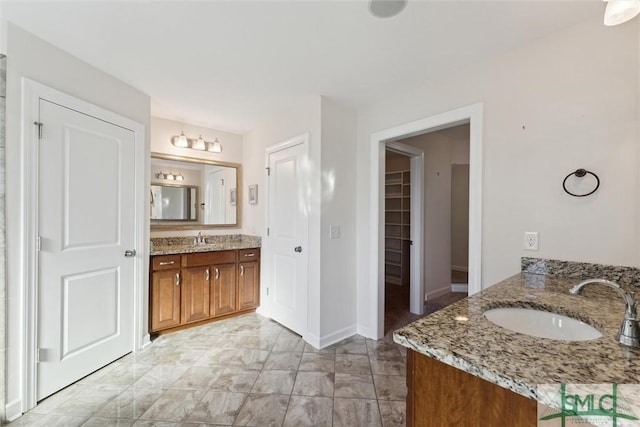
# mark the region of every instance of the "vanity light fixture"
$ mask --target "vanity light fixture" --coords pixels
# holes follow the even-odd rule
[[[200,151],[206,151],[214,153],[222,153],[222,146],[217,137],[214,142],[208,142],[203,139],[201,134],[198,139],[190,139],[185,136],[183,131],[179,136],[173,136],[171,139],[171,143],[175,146],[181,148],[188,148]]]
[[[191,148],[198,150],[205,150],[206,148],[206,144],[204,140],[201,135],[200,135],[198,139],[194,141]]]
[[[621,24],[632,19],[640,13],[640,0],[602,0],[607,2],[604,18],[604,24],[607,26],[613,26]]]
[[[173,145],[177,146],[175,147],[185,148],[189,147],[189,142],[187,138],[184,134],[184,132],[180,132],[182,133],[178,136],[173,138],[172,141]]]
[[[175,174],[173,172],[169,173],[165,173],[161,171],[159,173],[155,174],[155,177],[159,179],[167,180],[172,181],[184,181],[184,177],[181,173]]]
[[[214,142],[209,144],[208,149],[208,151],[216,153],[220,153],[222,151],[222,147],[220,141],[219,143],[218,138],[216,138]]]
[[[176,181],[184,181],[184,177],[183,175],[179,173],[180,174],[174,174],[174,177]]]

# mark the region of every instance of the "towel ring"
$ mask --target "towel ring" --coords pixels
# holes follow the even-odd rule
[[[580,168],[566,176],[563,181],[563,188],[566,193],[572,196],[577,197],[585,197],[590,195],[596,192],[600,185],[600,180],[598,176],[594,173],[585,169]],[[567,179],[573,175],[577,177],[582,178],[588,174],[592,175],[596,180],[596,184],[595,188],[591,191],[587,193],[583,194],[575,194],[566,189],[566,183]]]

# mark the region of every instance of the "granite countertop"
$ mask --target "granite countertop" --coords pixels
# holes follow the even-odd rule
[[[159,255],[167,255],[228,250],[247,249],[261,247],[261,238],[256,236],[240,235],[217,235],[215,236],[203,236],[206,243],[200,244],[194,244],[194,237],[183,237],[155,238],[151,239],[152,244],[152,248],[150,252],[150,256]]]
[[[394,339],[397,343],[527,397],[539,400],[536,389],[538,384],[577,383],[590,384],[601,383],[640,384],[640,350],[623,346],[614,339],[624,314],[624,302],[613,289],[595,285],[585,286],[581,295],[571,295],[568,291],[579,279],[523,272],[395,331]],[[482,313],[488,309],[506,306],[537,308],[577,318],[599,329],[604,335],[596,340],[574,342],[538,338],[510,331],[488,321]]]

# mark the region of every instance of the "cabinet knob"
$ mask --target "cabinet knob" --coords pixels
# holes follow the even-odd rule
[[[298,246],[294,248],[294,251],[298,253],[301,253],[302,251],[302,247],[300,246]]]

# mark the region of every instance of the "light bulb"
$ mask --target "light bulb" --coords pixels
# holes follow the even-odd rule
[[[636,0],[612,0],[607,3],[606,11],[605,9],[604,24],[607,26],[613,26],[621,24],[630,20],[640,13],[640,1]]]
[[[208,151],[214,152],[215,153],[219,153],[222,151],[222,147],[220,142],[219,142],[217,138],[215,140],[210,146]]]
[[[195,141],[194,142],[192,148],[194,149],[201,150],[205,150],[206,148],[206,144],[204,140],[201,135],[200,135],[198,139]]]
[[[181,132],[180,136],[176,137],[174,137],[173,142],[173,144],[177,147],[185,148],[189,146],[189,144],[188,140],[184,134],[184,132]]]

